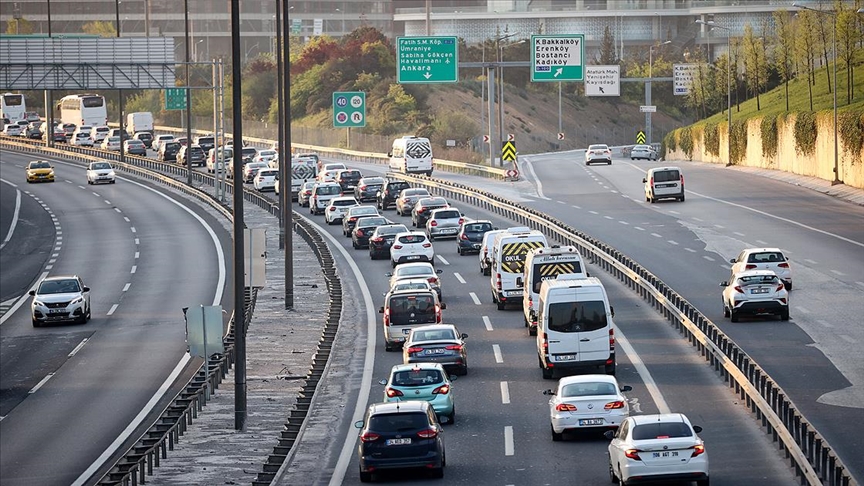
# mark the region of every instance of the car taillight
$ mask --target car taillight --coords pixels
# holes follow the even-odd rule
[[[753,264],[747,264],[745,267],[746,270],[755,269],[757,268],[757,265]]]
[[[423,248],[428,248],[432,247],[432,244],[427,242],[427,243],[422,244]]]
[[[652,187],[654,187],[654,180],[652,176],[649,181],[649,185]]]
[[[364,231],[361,229],[356,229],[356,235],[359,236],[364,236]]]
[[[391,309],[387,308],[384,313],[383,316],[383,324],[385,327],[389,327],[390,323],[390,310]]]
[[[432,284],[438,284],[438,278],[436,277],[431,277],[427,279],[428,282]]]
[[[775,292],[779,292],[779,291],[784,289],[785,287],[783,283],[781,283],[776,287]]]
[[[501,275],[500,273],[496,273],[496,289],[500,291],[502,288]]]
[[[460,239],[464,240],[468,240],[469,239],[467,235],[463,233],[460,237]]]
[[[329,208],[329,212],[330,210],[331,212],[336,210],[336,207],[332,206]]]
[[[682,186],[683,188],[684,182],[684,177],[683,175],[684,174],[680,175],[680,183]]]
[[[437,226],[437,221],[433,220],[430,222],[430,226]]]
[[[704,453],[705,452],[705,448],[703,444],[701,444],[693,446],[693,451],[691,455],[691,457],[695,457]]]
[[[462,218],[461,217],[458,221],[458,223],[460,226],[464,223],[464,219]]]
[[[641,459],[638,453],[641,452],[637,449],[629,449],[625,450],[625,456],[631,459],[637,460],[641,460]]]
[[[378,237],[370,239],[370,241],[375,243],[379,243],[385,240],[381,237]]]
[[[386,395],[390,398],[398,397],[400,396],[404,396],[402,391],[392,388],[387,388],[386,391]]]
[[[742,287],[740,286],[735,286],[734,289],[736,292],[744,294]]]
[[[407,348],[407,352],[410,354],[413,353],[417,353],[422,352],[424,348],[414,346],[416,347],[411,347]]]
[[[565,403],[561,403],[556,406],[556,411],[565,412],[573,412],[577,411],[577,407],[574,405]]]
[[[616,409],[620,409],[624,408],[625,405],[623,401],[613,401],[615,402],[610,402],[605,405],[603,409],[609,410]]]
[[[347,220],[350,222],[355,222],[358,218],[356,217],[352,217]]]
[[[448,394],[450,390],[450,386],[446,384],[444,384],[433,390],[433,394],[437,394],[446,395]]]
[[[427,439],[434,438],[438,435],[437,431],[433,429],[428,429],[420,431],[416,434],[421,438]]]
[[[364,442],[373,442],[379,439],[381,435],[370,432],[366,432],[360,436],[361,441]]]
[[[394,244],[392,248],[398,250],[403,248],[402,245]]]
[[[789,268],[789,264],[787,263],[781,263],[777,265],[779,266],[777,267],[784,268]]]
[[[367,186],[366,185],[362,185],[358,188],[362,191],[366,190]]]
[[[609,332],[609,343],[610,349],[614,350],[615,345],[614,330],[614,329],[610,327]]]
[[[461,351],[463,347],[464,346],[457,344],[453,344],[455,345],[447,345],[445,348],[445,349],[455,351]]]

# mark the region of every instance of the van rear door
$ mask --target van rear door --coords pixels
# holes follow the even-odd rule
[[[594,361],[607,359],[610,353],[609,336],[608,328],[610,324],[606,311],[606,304],[604,296],[600,289],[596,288],[577,288],[577,306],[576,315],[578,319],[577,331],[579,344],[580,361]]]

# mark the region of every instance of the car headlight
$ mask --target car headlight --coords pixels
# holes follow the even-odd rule
[[[35,306],[45,307],[45,305],[39,301],[34,300],[33,303],[34,307]]]
[[[112,169],[111,171],[109,171],[107,175],[112,176],[110,177],[115,177],[115,173]]]
[[[79,296],[70,303],[71,305],[75,305],[83,302],[84,300],[84,298]]]

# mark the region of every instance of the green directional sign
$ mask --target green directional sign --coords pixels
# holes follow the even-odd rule
[[[334,128],[366,127],[366,117],[365,92],[333,92],[333,124]]]
[[[169,88],[165,90],[165,110],[185,110],[187,105],[186,96],[187,88]]]
[[[531,35],[532,47],[531,80],[543,82],[578,81],[583,81],[584,73],[584,34],[563,34],[559,35]]]
[[[454,83],[458,81],[458,44],[456,36],[430,36],[426,37],[397,37],[397,82],[401,84],[414,83]]]

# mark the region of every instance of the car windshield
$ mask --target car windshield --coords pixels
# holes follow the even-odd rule
[[[653,178],[655,182],[666,182],[677,181],[681,178],[678,170],[664,170],[662,171],[655,171],[653,174]]]
[[[563,302],[550,304],[548,314],[548,328],[553,331],[560,332],[583,332],[601,329],[606,326],[607,322],[604,301],[583,301],[581,302]]]
[[[655,423],[641,424],[636,426],[633,430],[632,435],[633,440],[644,440],[659,439],[674,438],[693,437],[688,425],[682,422],[657,422]]]
[[[383,185],[384,181],[383,178],[367,178],[362,180],[362,183],[372,186],[378,185],[377,186]]]
[[[271,150],[264,150],[260,152],[259,151],[259,156],[264,157],[272,157],[276,156],[276,152]]]
[[[411,369],[413,370],[399,371],[395,372],[391,381],[392,385],[399,386],[406,386],[410,387],[425,386],[443,383],[444,380],[442,374],[439,370],[431,369]]]
[[[352,197],[352,199],[338,200],[334,200],[330,203],[334,206],[345,207],[352,206],[356,204],[356,202]]]
[[[435,303],[431,294],[427,292],[426,294],[401,296],[392,296],[389,303],[389,316],[391,324],[405,324],[434,323],[436,320],[436,314]]]
[[[372,207],[362,207],[358,208],[351,209],[351,215],[354,216],[377,214],[377,209]]]
[[[472,223],[464,226],[466,232],[483,232],[488,231],[492,229],[491,223]]]
[[[748,258],[748,263],[766,263],[785,262],[786,260],[782,253],[778,252],[763,252],[759,253],[755,253],[751,254]]]
[[[350,171],[343,171],[339,174],[341,178],[346,179],[359,179],[361,176],[360,172],[356,170],[352,170]]]
[[[341,187],[335,186],[322,186],[317,188],[316,194],[321,195],[337,195],[341,193]]]
[[[429,198],[418,201],[419,205],[428,207],[431,206],[439,206],[447,204],[446,200],[442,198]]]
[[[425,429],[429,427],[429,420],[426,414],[421,412],[414,413],[377,414],[370,417],[369,422],[367,426],[369,430],[381,433],[391,433],[408,431],[421,429]]]
[[[462,217],[458,210],[448,210],[446,211],[440,211],[436,212],[434,217],[437,219],[456,219]]]
[[[444,329],[426,330],[418,330],[413,332],[411,340],[412,342],[425,341],[454,340],[458,339],[453,329],[443,328]]]
[[[257,174],[259,178],[268,177],[275,177],[278,175],[278,171],[274,169],[270,169],[272,170],[260,170]]]
[[[562,388],[559,397],[578,397],[602,395],[616,395],[617,393],[615,386],[611,383],[605,382],[588,382],[584,383],[576,383],[565,385]]]
[[[397,225],[393,226],[383,226],[378,228],[377,231],[379,235],[394,235],[403,232],[407,231],[407,227],[403,225]]]
[[[109,137],[108,140],[109,143],[119,143],[120,141],[120,137]]]
[[[37,169],[50,168],[50,163],[46,162],[42,161],[44,162],[37,162],[31,163],[31,168]]]
[[[246,147],[242,148],[241,153],[243,157],[252,157],[256,155],[257,151],[258,150],[253,147],[249,148]]]
[[[428,191],[425,189],[407,189],[403,191],[403,195],[406,196],[422,196],[429,195]]]
[[[430,289],[429,283],[425,280],[417,280],[415,281],[400,281],[394,284],[391,290],[395,292],[395,291],[408,290],[426,290]]]
[[[405,235],[398,238],[399,243],[406,244],[415,244],[422,243],[426,241],[426,236],[421,234],[412,234],[408,235]]]
[[[779,285],[779,278],[775,275],[754,275],[752,276],[743,276],[738,279],[738,283],[742,285],[754,285],[771,284],[775,284]]]
[[[424,266],[414,266],[408,267],[402,266],[398,266],[396,270],[395,275],[400,278],[407,276],[430,275],[434,273],[430,267]]]
[[[91,169],[94,170],[111,169],[111,165],[109,163],[103,162],[98,162],[96,163],[92,163],[91,165]]]
[[[357,226],[362,228],[369,227],[374,227],[379,226],[387,222],[386,218],[382,217],[363,217],[358,219]]]
[[[609,148],[605,145],[590,145],[588,149],[589,150],[606,150]]]
[[[170,149],[179,150],[180,146],[182,145],[178,142],[170,142],[163,145],[162,145],[166,150]]]
[[[66,280],[55,280],[42,282],[39,287],[37,294],[43,295],[48,294],[53,294],[72,293],[80,291],[80,287],[77,281],[73,279],[68,279]]]

